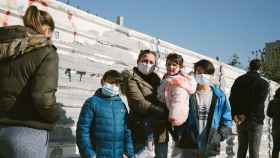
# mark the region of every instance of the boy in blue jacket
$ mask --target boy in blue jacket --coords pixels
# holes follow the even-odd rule
[[[131,158],[134,154],[132,140],[131,135],[131,131],[127,127],[126,121],[128,112],[128,108],[121,98],[120,91],[120,85],[122,81],[122,78],[120,73],[114,70],[108,70],[104,75],[101,80],[102,88],[98,89],[94,95],[85,101],[85,102],[80,113],[79,119],[77,124],[76,137],[77,144],[82,158]]]
[[[190,96],[189,111],[188,119],[183,126],[185,131],[180,132],[184,134],[178,136],[175,148],[172,154],[172,158],[214,158],[220,154],[220,143],[231,135],[232,121],[231,113],[231,109],[227,99],[223,91],[212,83],[213,77],[215,70],[214,65],[209,61],[203,59],[194,64],[194,68],[195,78],[198,84],[196,91],[193,95]]]

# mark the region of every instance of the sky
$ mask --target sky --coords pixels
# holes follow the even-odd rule
[[[84,10],[91,10],[89,11],[108,20],[116,22],[116,16],[124,16],[124,25],[129,28],[142,32],[177,45],[214,58],[218,56],[222,62],[228,62],[234,53],[238,54],[244,67],[248,65],[248,57],[250,57],[252,51],[265,48],[265,43],[280,40],[280,0],[70,0],[70,4],[74,6],[78,6]],[[65,3],[66,0],[59,0]]]

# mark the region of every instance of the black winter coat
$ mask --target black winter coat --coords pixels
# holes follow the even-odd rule
[[[9,26],[0,28],[0,125],[17,126],[25,126],[38,129],[52,129],[59,116],[58,107],[56,100],[55,93],[57,89],[58,81],[58,55],[55,48],[47,38],[37,34],[33,30],[20,26]]]
[[[280,131],[280,98],[273,98],[275,99],[271,100],[268,106],[267,113],[268,116],[273,119],[272,130],[274,134],[276,131]],[[280,135],[280,133],[277,134]]]
[[[232,110],[232,116],[242,114],[244,114],[247,118],[248,119],[257,123],[263,124],[264,117],[264,109],[265,105],[264,104],[268,94],[269,89],[269,85],[267,81],[266,81],[256,72],[251,71],[237,78],[234,83],[231,89],[231,93],[229,98]]]

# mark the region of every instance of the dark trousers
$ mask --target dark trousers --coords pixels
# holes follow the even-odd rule
[[[167,158],[168,154],[168,143],[164,143],[160,144],[155,144],[155,158]],[[145,147],[145,145],[143,145],[137,144],[139,145],[134,145],[134,149],[135,153],[141,152]]]
[[[168,150],[168,143],[164,143],[160,144],[155,144],[155,154],[156,154],[155,158],[167,158]]]
[[[263,126],[262,124],[258,124],[254,122],[246,121],[240,125],[237,126],[238,134],[238,149],[237,158],[246,158],[248,148],[249,146],[249,158],[259,158],[259,152],[262,134]]]
[[[280,127],[277,128],[279,129],[273,130],[272,137],[273,135],[273,145],[272,158],[277,158],[279,157],[280,145]]]

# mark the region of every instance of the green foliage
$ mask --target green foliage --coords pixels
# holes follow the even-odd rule
[[[240,63],[240,58],[237,53],[234,53],[230,59],[228,63],[230,65],[238,68],[242,68],[241,61]]]
[[[279,83],[280,83],[280,65],[278,64],[274,64],[268,63],[264,61],[263,66],[263,72],[264,76],[271,80],[275,81]]]

